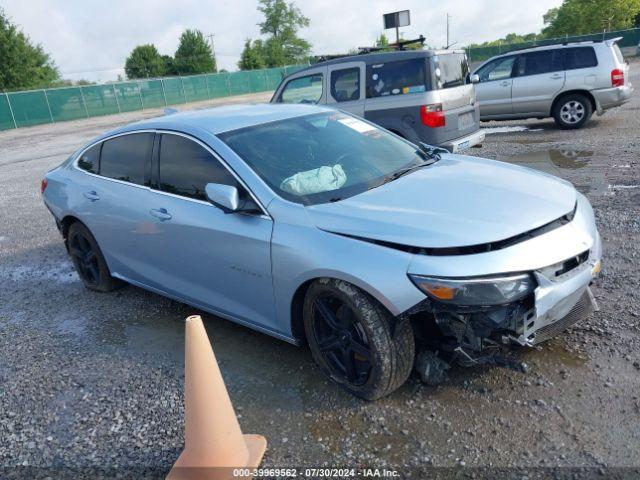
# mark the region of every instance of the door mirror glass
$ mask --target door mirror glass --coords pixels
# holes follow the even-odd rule
[[[478,74],[472,74],[470,77],[470,83],[475,84],[479,83],[480,82],[480,78]]]
[[[212,183],[207,183],[205,189],[206,197],[212,204],[221,209],[226,213],[232,213],[238,211],[240,205],[239,194],[237,188],[232,186]]]

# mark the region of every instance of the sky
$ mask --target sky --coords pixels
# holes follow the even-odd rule
[[[219,68],[235,71],[246,38],[261,38],[257,23],[262,20],[255,0],[0,0],[0,5],[14,22],[36,43],[40,43],[54,60],[64,78],[76,80],[109,81],[124,73],[122,67],[130,51],[138,44],[154,43],[162,54],[174,55],[180,34],[187,28],[197,28],[207,35],[214,34],[215,51]],[[542,15],[549,9],[560,5],[562,0],[539,0],[526,2],[510,0],[459,0],[450,2],[417,0],[296,0],[296,4],[310,20],[310,25],[298,33],[312,44],[314,54],[343,53],[354,47],[371,45],[383,30],[382,14],[408,8],[411,12],[411,26],[400,29],[405,38],[416,38],[422,33],[431,47],[442,47],[446,41],[446,13],[450,14],[450,41],[463,45],[496,39],[513,32],[522,34],[541,31]],[[396,32],[386,31],[388,37],[393,41]]]

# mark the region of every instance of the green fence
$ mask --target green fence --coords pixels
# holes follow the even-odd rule
[[[283,77],[307,66],[305,64],[260,70],[152,79],[144,79],[98,85],[81,86],[5,93],[0,93],[0,130],[10,129],[146,109],[161,108],[166,106],[207,100],[230,96],[274,90],[278,85]]]
[[[494,56],[509,52],[513,50],[566,42],[592,41],[596,41],[622,37],[618,44],[621,47],[636,47],[640,41],[640,28],[619,31],[607,32],[586,35],[568,36],[548,39],[544,38],[538,39],[534,41],[496,45],[494,46],[466,48],[467,54],[470,62],[476,62],[483,61]]]

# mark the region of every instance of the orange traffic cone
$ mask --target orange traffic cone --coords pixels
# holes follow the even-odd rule
[[[185,447],[169,474],[167,478],[171,480],[196,479],[208,479],[219,480],[235,478],[248,478],[242,472],[249,472],[260,464],[267,445],[265,437],[258,435],[243,435],[200,316],[196,315],[186,318],[185,351]]]

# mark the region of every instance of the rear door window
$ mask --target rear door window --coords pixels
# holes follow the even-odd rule
[[[561,71],[564,69],[563,62],[563,57],[562,50],[558,49],[551,50],[543,50],[521,54],[518,63],[518,76],[525,76],[543,74],[557,71]]]
[[[205,187],[207,183],[215,183],[233,186],[238,186],[238,182],[228,169],[219,162],[212,154],[199,144],[187,138],[177,135],[163,134],[161,139],[159,165],[159,184],[162,191],[200,200],[206,200]]]
[[[78,167],[82,169],[91,173],[97,174],[99,171],[99,163],[100,151],[102,144],[101,142],[85,151],[78,160]]]
[[[319,102],[323,93],[323,75],[319,73],[290,80],[285,86],[280,96],[280,103],[310,103],[314,104]]]
[[[438,83],[438,87],[444,89],[458,87],[465,84],[469,72],[469,68],[467,58],[465,54],[457,53],[450,53],[448,54],[441,54],[433,57],[436,67],[440,70],[436,70],[436,76]]]
[[[477,73],[480,78],[480,82],[484,82],[508,79],[512,77],[513,68],[516,57],[514,56],[502,58],[493,61],[480,68]]]
[[[407,60],[395,61],[367,65],[366,93],[367,98],[372,98],[393,95],[406,94],[426,91],[427,87],[426,80],[426,62],[424,58]]]
[[[360,69],[356,67],[350,68],[332,71],[330,75],[330,86],[331,96],[338,102],[358,100],[360,97]]]
[[[145,185],[145,175],[146,165],[150,158],[154,135],[153,133],[137,133],[124,135],[105,141],[102,148],[100,159],[100,175],[111,178],[141,185]]]
[[[598,62],[593,47],[577,47],[575,48],[570,48],[564,49],[565,59],[565,69],[569,70],[574,69],[588,68],[597,66]]]

